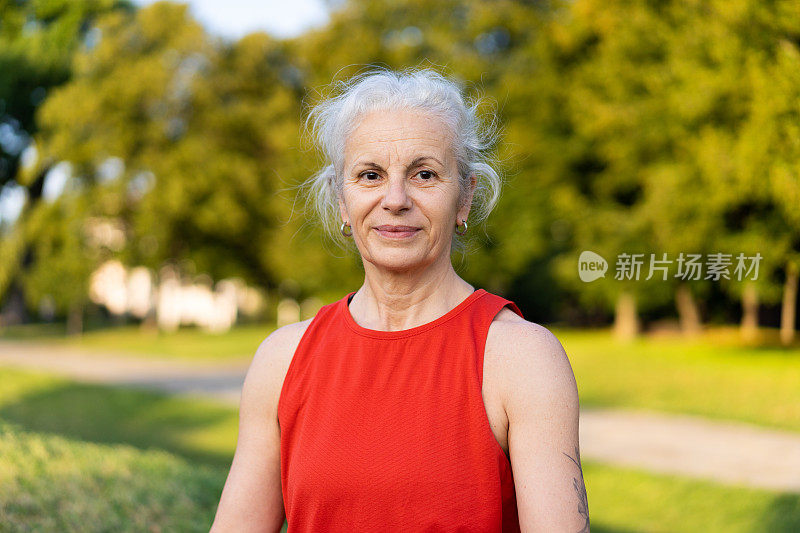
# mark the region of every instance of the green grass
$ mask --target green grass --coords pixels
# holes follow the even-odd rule
[[[135,326],[124,326],[113,328],[104,328],[91,330],[79,336],[68,337],[59,325],[53,324],[45,325],[34,324],[8,328],[0,333],[0,339],[19,340],[35,340],[39,342],[84,349],[89,352],[152,357],[162,357],[188,360],[211,359],[215,360],[252,358],[260,342],[274,330],[274,326],[264,324],[238,326],[223,334],[210,333],[194,328],[183,328],[174,333],[162,332],[155,329],[148,330]]]
[[[0,368],[0,531],[208,531],[236,444],[236,409],[152,392],[80,384],[47,375]],[[584,469],[593,531],[601,533],[657,532],[751,532],[764,531],[787,532],[800,530],[800,495],[722,486],[713,483],[608,466],[584,460]]]
[[[640,339],[630,344],[617,343],[606,331],[555,330],[571,361],[576,377],[582,406],[622,407],[701,415],[713,418],[734,420],[791,430],[800,431],[800,350],[774,347],[755,347],[738,344],[735,338],[723,332],[696,340],[687,340],[677,337]]]
[[[36,531],[61,532],[207,531],[212,521],[226,474],[223,468],[194,464],[167,452],[156,450],[143,451],[127,445],[102,445],[51,435],[30,432],[0,420],[0,530],[9,532]]]
[[[0,531],[92,532],[187,531],[209,531],[235,447],[238,424],[238,410],[215,402],[173,396],[149,391],[79,383],[56,376],[0,367]]]
[[[62,322],[54,322],[56,323],[26,324],[0,327],[0,339],[23,340],[41,340],[49,338],[62,339],[66,336],[66,323]]]
[[[143,451],[127,445],[102,445],[22,430],[18,425],[0,421],[0,517],[3,532],[35,531],[70,532],[207,531],[211,523],[226,474],[225,469],[192,463],[173,454],[157,450]],[[720,486],[710,483],[621,469],[585,462],[584,467],[593,532],[598,533],[657,532],[791,532],[800,529],[800,496]]]
[[[210,401],[198,400],[141,390],[79,383],[50,375],[0,368],[0,419],[15,423],[30,431],[58,434],[72,439],[108,444],[129,444],[145,450],[152,447],[178,455],[186,459],[221,467],[229,467],[236,442],[238,423],[238,409]]]
[[[634,532],[704,532],[748,533],[765,532],[776,533],[800,531],[800,494],[788,494],[720,485],[705,481],[655,474],[603,465],[584,460],[583,467],[593,533],[617,532],[621,533]]]

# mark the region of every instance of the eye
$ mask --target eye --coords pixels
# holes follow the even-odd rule
[[[427,181],[428,180],[432,179],[435,177],[435,173],[429,170],[421,170],[418,174],[422,179]]]
[[[360,177],[365,178],[369,181],[374,181],[380,178],[380,177],[376,172],[370,171],[368,171],[361,174],[360,173]]]

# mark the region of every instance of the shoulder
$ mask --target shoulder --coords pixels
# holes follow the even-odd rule
[[[246,376],[242,392],[242,405],[247,401],[252,401],[262,404],[266,402],[276,406],[279,394],[294,353],[304,333],[313,319],[308,319],[303,321],[280,327],[268,335],[259,345],[252,360]]]
[[[276,358],[280,358],[287,355],[287,351],[291,356],[299,343],[303,335],[313,319],[309,319],[302,321],[286,325],[276,329],[263,340],[256,351],[253,362],[260,361],[264,359]]]
[[[487,343],[491,343],[493,348],[501,346],[505,356],[511,362],[521,363],[532,362],[538,359],[566,359],[566,354],[560,342],[552,332],[545,327],[533,322],[528,321],[518,315],[506,306],[495,317],[489,328]]]
[[[490,352],[500,378],[500,392],[510,421],[517,414],[524,413],[533,408],[540,409],[546,406],[562,409],[567,414],[577,414],[578,404],[577,386],[569,359],[562,345],[555,335],[545,327],[526,320],[507,308],[503,308],[496,316],[489,329],[486,351]]]
[[[276,329],[263,340],[258,347],[251,363],[249,371],[259,375],[266,372],[272,375],[277,375],[282,382],[294,354],[300,342],[313,320],[322,313],[330,313],[334,308],[334,304],[328,304],[320,309],[314,317],[301,321],[289,324]]]

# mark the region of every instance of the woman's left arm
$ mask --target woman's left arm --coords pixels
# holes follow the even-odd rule
[[[508,436],[510,460],[512,465],[520,524],[522,532],[590,532],[588,505],[580,458],[578,430],[579,420],[579,400],[575,378],[568,358],[558,339],[546,328],[530,322],[518,322],[505,326],[515,330],[513,336],[503,336],[515,340],[505,343],[503,356],[506,362],[505,381],[505,407],[509,422]]]

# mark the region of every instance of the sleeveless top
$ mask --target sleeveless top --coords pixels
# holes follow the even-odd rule
[[[310,323],[293,355],[279,396],[278,409],[282,494],[289,532],[402,531],[459,532],[520,531],[511,465],[491,430],[482,396],[483,356],[488,330],[493,319],[505,305],[522,317],[517,304],[479,288],[453,309],[431,322],[405,330],[385,331],[366,329],[355,322],[347,306],[354,293],[321,308]]]

